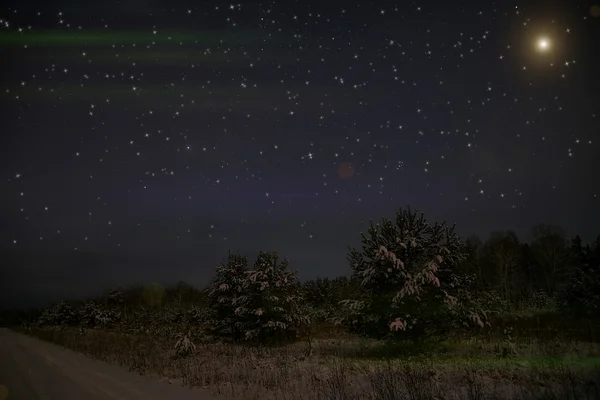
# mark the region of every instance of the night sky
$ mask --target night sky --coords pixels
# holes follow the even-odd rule
[[[166,285],[181,280],[197,285],[205,284],[229,250],[246,254],[252,263],[259,250],[275,250],[287,257],[302,279],[348,274],[347,245],[357,245],[369,219],[393,216],[398,207],[410,206],[426,213],[428,219],[456,222],[459,234],[487,237],[491,231],[512,229],[526,240],[532,226],[541,222],[557,224],[587,240],[600,233],[600,190],[598,186],[600,130],[600,2],[570,1],[513,2],[509,1],[366,2],[296,1],[236,3],[182,0],[31,1],[17,0],[0,5],[0,103],[2,114],[0,141],[0,200],[1,302],[23,304],[91,294],[111,286],[158,281]]]

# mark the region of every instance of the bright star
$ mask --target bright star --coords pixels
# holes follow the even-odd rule
[[[550,41],[546,38],[542,38],[538,40],[537,46],[540,51],[545,51],[549,50],[550,46]]]

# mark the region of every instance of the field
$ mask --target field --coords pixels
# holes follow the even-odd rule
[[[383,342],[351,336],[332,326],[319,326],[304,340],[275,347],[256,347],[222,343],[203,335],[199,326],[184,338],[195,343],[184,356],[175,352],[177,338],[169,333],[169,327],[153,327],[146,332],[133,334],[115,330],[68,328],[28,328],[27,333],[107,362],[124,366],[139,373],[168,379],[174,384],[205,387],[224,398],[247,399],[383,399],[600,399],[600,328],[592,321],[570,320],[564,317],[557,321],[550,316],[528,316],[509,320],[497,320],[492,328],[473,335],[454,335],[452,339],[441,342],[427,342],[417,345],[411,342]]]

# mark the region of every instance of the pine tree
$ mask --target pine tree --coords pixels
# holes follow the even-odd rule
[[[235,311],[239,305],[240,299],[245,289],[245,284],[247,268],[247,259],[242,255],[229,253],[226,262],[222,264],[217,268],[215,276],[206,290],[208,299],[209,318],[210,332],[215,336],[229,339],[236,341],[243,339],[239,318]]]
[[[473,235],[466,239],[462,251],[465,257],[463,261],[458,264],[457,271],[464,274],[476,276],[478,285],[476,290],[480,291],[485,288],[485,282],[483,273],[482,250],[483,245],[481,241],[478,237]]]
[[[38,322],[39,326],[58,326],[65,327],[77,324],[78,320],[78,316],[73,307],[65,300],[46,309],[40,316]]]
[[[569,312],[573,312],[580,314],[598,316],[600,315],[600,260],[597,255],[600,254],[600,240],[597,240],[593,249],[589,245],[583,246],[580,236],[576,236],[571,243],[571,255],[575,270],[572,277],[563,289],[560,297]]]
[[[90,328],[101,327],[107,328],[107,327],[116,325],[121,319],[121,312],[117,309],[104,306],[93,301],[87,301],[80,306],[77,312],[80,324],[84,327]]]
[[[379,225],[370,224],[367,235],[362,234],[362,251],[351,248],[348,256],[353,272],[353,278],[360,281],[360,290],[354,299],[343,300],[342,304],[346,307],[348,314],[339,321],[355,332],[374,337],[388,337],[396,332],[403,332],[400,336],[418,338],[440,334],[464,318],[483,327],[485,317],[468,308],[470,297],[465,287],[468,277],[458,275],[454,271],[459,262],[463,260],[462,244],[451,228],[446,227],[445,223],[429,225],[423,215],[418,216],[415,211],[400,209],[397,213],[395,223],[384,218]]]
[[[280,260],[276,252],[260,252],[252,270],[246,272],[243,294],[240,298],[235,310],[236,318],[244,332],[244,339],[251,341],[256,341],[262,344],[277,342],[298,337],[302,325],[308,323],[303,308],[303,300],[300,294],[300,286],[296,271],[289,271],[289,264],[287,259]]]
[[[572,271],[570,267],[570,253],[564,231],[560,227],[542,224],[537,226],[533,229],[534,238],[531,247],[536,263],[538,273],[544,280],[544,290],[548,295],[553,296],[560,287],[560,283],[568,280]]]
[[[488,288],[492,290],[497,290],[499,294],[504,302],[513,302],[517,298],[516,294],[518,284],[522,277],[521,263],[522,247],[518,237],[513,231],[500,232],[492,232],[482,251],[483,255],[483,263],[488,267],[484,273],[485,279],[488,284]]]

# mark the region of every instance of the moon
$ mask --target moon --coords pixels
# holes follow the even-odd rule
[[[539,38],[537,42],[537,46],[540,51],[544,52],[549,50],[551,44],[549,39],[545,38]]]

